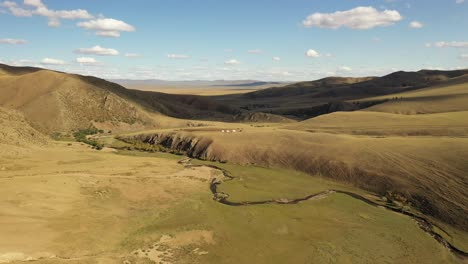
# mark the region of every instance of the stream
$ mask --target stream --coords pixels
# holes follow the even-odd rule
[[[224,182],[234,180],[236,177],[232,175],[229,171],[214,165],[194,165],[190,163],[191,159],[187,158],[179,161],[178,163],[183,165],[187,168],[206,167],[220,171],[225,179],[212,178],[209,188],[213,195],[213,200],[214,200],[224,205],[231,206],[248,206],[270,204],[293,205],[301,202],[323,197],[336,193],[343,194],[359,200],[367,204],[375,207],[384,208],[391,211],[408,216],[415,220],[420,228],[452,252],[458,257],[464,260],[468,259],[468,253],[458,248],[434,231],[434,227],[444,230],[438,226],[433,224],[426,219],[413,213],[387,205],[378,203],[353,192],[334,189],[327,190],[317,193],[308,195],[300,198],[288,199],[283,198],[279,199],[274,199],[259,201],[248,201],[234,202],[229,200],[229,194],[218,191],[218,186]]]

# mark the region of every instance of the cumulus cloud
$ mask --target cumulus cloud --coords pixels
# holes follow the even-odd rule
[[[1,6],[8,8],[11,14],[18,17],[30,17],[34,15],[42,16],[48,18],[48,25],[54,27],[60,26],[60,20],[63,19],[73,20],[78,19],[91,19],[94,17],[87,11],[82,9],[68,10],[54,10],[50,9],[40,0],[24,0],[24,6],[18,6],[17,2],[8,1],[4,1]]]
[[[104,48],[98,45],[91,48],[82,48],[75,50],[75,53],[80,54],[91,54],[103,56],[114,56],[119,55],[119,52],[117,50],[110,48]]]
[[[48,58],[44,58],[41,62],[41,64],[46,65],[65,65],[66,63],[64,61],[56,59]]]
[[[26,42],[26,40],[20,39],[16,39],[7,38],[3,39],[0,39],[0,44],[9,44],[14,45],[25,44]]]
[[[389,26],[403,19],[399,12],[395,10],[389,10],[379,11],[373,7],[357,7],[353,9],[345,11],[339,11],[332,13],[316,13],[309,15],[303,22],[304,27],[313,27],[337,29],[343,27],[354,29],[370,29],[376,27]]]
[[[315,58],[320,57],[320,54],[316,51],[312,49],[310,49],[306,51],[305,55],[308,57]]]
[[[94,58],[90,57],[78,57],[77,59],[76,57],[76,62],[83,65],[95,65],[99,62]]]
[[[409,27],[414,29],[418,29],[423,27],[424,25],[420,22],[416,21],[412,21],[411,23],[410,21]]]
[[[126,23],[122,21],[110,18],[102,18],[98,19],[82,22],[77,23],[77,26],[88,30],[92,30],[96,31],[96,35],[100,36],[109,37],[120,37],[120,32],[131,32],[135,31],[135,27]]]
[[[263,53],[263,50],[258,49],[254,49],[252,50],[248,50],[248,53],[253,54],[259,54]]]
[[[468,42],[463,42],[453,41],[449,42],[443,41],[438,41],[440,42],[430,43],[426,43],[425,46],[428,47],[445,48],[449,47],[450,48],[468,48]]]
[[[188,55],[180,54],[168,54],[167,57],[171,59],[188,59],[189,57]]]
[[[86,10],[82,9],[66,10],[56,10],[50,9],[40,0],[24,0],[24,5],[20,6],[15,2],[11,1],[5,1],[0,4],[0,6],[7,8],[12,15],[20,17],[30,17],[34,15],[42,16],[48,18],[48,25],[52,27],[57,27],[61,25],[61,20],[90,20],[83,22],[77,24],[79,27],[96,31],[96,35],[107,37],[119,37],[121,32],[130,32],[135,31],[134,27],[122,21],[110,18],[104,18],[94,19],[95,17]]]
[[[275,61],[281,61],[281,58],[279,57],[273,57],[272,60]]]
[[[236,65],[241,64],[239,63],[241,62],[236,59],[231,59],[226,61],[225,60],[224,64],[229,65]]]

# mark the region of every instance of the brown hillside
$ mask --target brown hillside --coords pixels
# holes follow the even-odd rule
[[[41,146],[47,144],[47,138],[39,132],[31,127],[26,121],[24,117],[18,111],[10,110],[0,107],[0,146],[4,145],[22,147]]]
[[[13,67],[5,65],[0,65],[0,106],[20,110],[34,127],[46,133],[63,132],[85,128],[92,125],[113,130],[137,130],[168,126],[183,126],[188,122],[172,118],[229,121],[245,121],[266,122],[288,120],[274,115],[257,115],[254,119],[244,110],[232,108],[207,97],[190,95],[177,95],[146,91],[131,90],[119,85],[96,77],[76,75],[29,67]]]
[[[403,93],[420,89],[435,85],[449,84],[459,77],[468,74],[468,70],[448,71],[435,71],[423,70],[416,72],[397,72],[381,77],[351,78],[327,78],[315,81],[298,83],[283,87],[271,88],[244,94],[231,95],[212,97],[218,101],[239,108],[254,111],[294,117],[301,119],[305,119],[337,111],[352,111],[365,108],[385,102],[381,99],[367,100],[365,104],[357,105],[353,105],[351,101],[366,98],[398,93]]]
[[[337,180],[383,195],[389,191],[400,194],[411,202],[413,206],[425,214],[464,230],[468,230],[468,222],[465,216],[468,212],[466,191],[468,191],[467,178],[468,163],[465,162],[468,156],[468,138],[434,137],[370,136],[337,134],[267,128],[244,127],[241,133],[221,133],[219,129],[191,131],[169,131],[123,136],[122,139],[130,143],[136,142],[161,145],[173,151],[184,153],[190,156],[208,160],[221,161],[246,165],[251,164],[276,168],[289,168]]]
[[[19,75],[4,75],[0,77],[0,106],[20,110],[33,126],[43,132],[50,133],[57,131],[69,131],[88,127],[93,123],[112,122],[117,128],[122,124],[141,126],[150,126],[156,124],[150,116],[136,105],[132,104],[110,92],[82,81],[74,76],[45,70],[39,70]]]

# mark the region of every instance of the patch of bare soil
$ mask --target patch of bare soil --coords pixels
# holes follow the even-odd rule
[[[131,256],[141,258],[146,258],[156,263],[165,264],[172,264],[178,251],[188,246],[198,245],[198,246],[215,244],[212,231],[204,230],[191,230],[189,231],[179,232],[173,236],[167,235],[162,235],[158,242],[141,249],[136,250],[131,253]],[[203,250],[199,247],[190,250],[191,254],[199,256],[209,254],[209,252]],[[130,260],[126,260],[126,263],[130,264]]]

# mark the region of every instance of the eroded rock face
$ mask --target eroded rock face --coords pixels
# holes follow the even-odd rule
[[[174,152],[187,155],[187,156],[200,158],[212,160],[209,155],[211,143],[212,145],[213,140],[208,138],[181,134],[171,133],[167,134],[161,133],[157,133],[153,134],[146,134],[124,137],[119,138],[119,139],[129,143],[133,143],[137,142],[154,146],[161,146]]]

